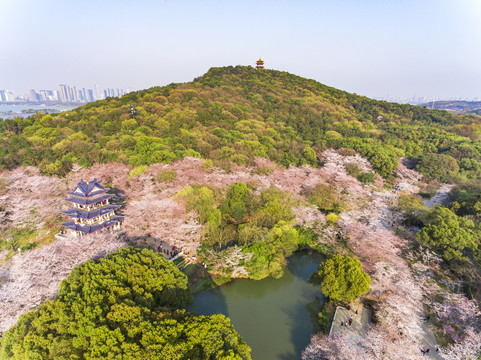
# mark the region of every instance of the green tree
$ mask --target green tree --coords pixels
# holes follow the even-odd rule
[[[232,185],[229,190],[227,195],[226,200],[220,207],[220,209],[225,220],[234,222],[245,221],[244,219],[248,212],[250,206],[249,201],[251,193],[250,189],[243,182],[239,182]]]
[[[473,252],[477,249],[479,240],[474,230],[474,223],[456,215],[450,209],[442,207],[437,207],[428,217],[428,224],[417,233],[418,238],[427,245],[431,246],[443,255],[446,260],[467,260],[465,252],[469,250]]]
[[[375,182],[375,178],[374,173],[361,173],[357,178],[359,181],[365,184],[369,183],[373,183]]]
[[[318,273],[314,273],[311,278],[313,282],[321,285],[322,292],[328,297],[333,300],[350,302],[354,299],[367,292],[371,282],[369,275],[362,270],[362,264],[358,259],[347,257],[337,254],[332,258],[325,261],[319,266]]]
[[[123,121],[121,126],[122,130],[127,131],[131,131],[135,129],[139,126],[136,120],[134,119],[128,119]]]
[[[317,161],[317,156],[314,150],[308,145],[306,145],[303,150],[302,154],[303,156],[309,164],[314,165],[316,165]]]
[[[328,212],[338,212],[340,200],[336,190],[334,186],[327,183],[317,184],[317,185],[307,193],[308,200],[315,205],[318,206],[321,211]]]
[[[459,170],[458,162],[452,157],[448,155],[429,153],[421,157],[419,162],[416,166],[416,170],[422,173],[426,178],[430,179],[434,179],[438,180],[442,182],[447,182],[452,174],[456,174]]]
[[[118,359],[250,359],[250,349],[235,331],[229,320],[222,315],[198,316],[181,309],[192,304],[192,299],[186,276],[160,255],[148,250],[124,248],[97,261],[89,261],[75,268],[65,281],[61,283],[57,299],[48,302],[37,310],[22,316],[17,324],[4,334],[0,347],[0,359],[97,359],[101,358]]]

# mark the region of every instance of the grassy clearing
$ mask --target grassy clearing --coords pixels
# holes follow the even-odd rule
[[[36,247],[51,243],[55,238],[55,234],[60,232],[61,227],[57,222],[53,222],[50,224],[45,224],[44,227],[39,230],[35,229],[33,226],[29,226],[21,228],[9,228],[1,234],[0,245],[0,250],[5,250],[8,254],[4,257],[4,261],[11,259],[14,253],[18,252],[20,248],[21,253],[22,252],[30,250]]]

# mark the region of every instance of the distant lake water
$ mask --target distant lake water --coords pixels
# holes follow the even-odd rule
[[[0,104],[0,118],[7,119],[21,116],[22,117],[28,117],[34,114],[32,113],[24,113],[23,111],[27,110],[44,111],[48,111],[48,113],[57,113],[75,108],[75,106],[54,105],[46,104],[45,105],[41,104],[36,105],[32,104],[13,105],[9,104]]]
[[[309,254],[305,252],[299,252],[290,257],[288,266],[284,270],[283,278],[277,279],[269,278],[257,281],[246,279],[238,279],[226,285],[194,296],[195,304],[190,310],[200,315],[210,315],[216,313],[221,313],[229,317],[236,330],[247,344],[252,348],[252,358],[256,360],[300,360],[302,350],[309,344],[311,336],[319,331],[318,314],[324,301],[324,297],[319,286],[313,286],[308,281],[311,274],[317,271],[318,265],[325,259],[319,254]]]

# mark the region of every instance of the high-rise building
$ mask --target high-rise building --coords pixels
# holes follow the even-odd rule
[[[15,96],[13,91],[11,90],[5,90],[6,101],[15,101]]]
[[[86,96],[87,101],[95,101],[95,97],[94,96],[93,91],[92,89],[88,89],[87,92],[87,98]]]
[[[95,98],[96,100],[100,100],[102,99],[100,91],[98,84],[95,84]]]
[[[50,102],[57,101],[57,99],[56,92],[51,90],[40,90],[39,93],[39,100],[41,101]]]
[[[68,102],[69,98],[69,88],[67,85],[61,84],[59,85],[60,91],[60,101],[63,102]]]
[[[29,92],[29,98],[28,96],[29,101],[34,102],[38,102],[38,98],[37,94],[34,89],[31,89]]]
[[[4,102],[6,101],[5,90],[0,90],[0,102]]]
[[[109,88],[105,90],[104,93],[106,98],[109,97],[114,97],[115,95],[114,90]]]
[[[39,101],[49,101],[48,99],[47,90],[40,90],[39,93]]]
[[[70,102],[74,101],[74,94],[73,90],[69,85],[68,88],[68,101]]]
[[[78,94],[78,93],[75,86],[72,88],[72,92],[73,98],[72,96],[72,101],[77,102],[79,101]]]

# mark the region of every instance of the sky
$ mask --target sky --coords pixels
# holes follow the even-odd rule
[[[218,0],[135,0],[85,0],[79,1],[57,0],[0,0],[0,88],[23,92],[33,89],[58,89],[59,84],[90,88],[98,84],[102,88],[127,88],[134,90],[172,83],[187,82],[203,74],[212,66],[251,65],[261,56],[267,68],[281,70],[312,79],[333,87],[371,97],[404,97],[421,96],[441,98],[458,97],[481,99],[481,0],[320,0],[314,1],[294,0],[258,1]]]

